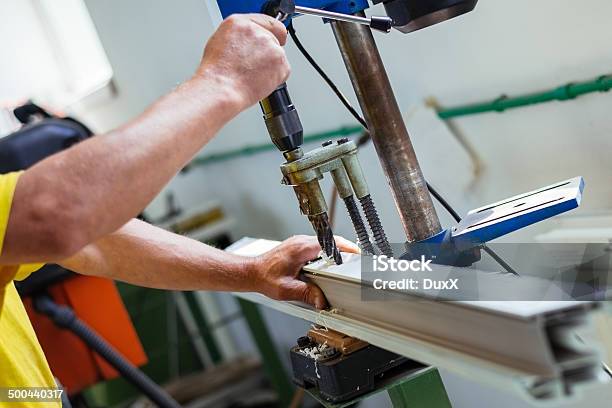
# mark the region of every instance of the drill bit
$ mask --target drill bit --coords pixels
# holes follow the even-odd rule
[[[323,251],[328,257],[333,259],[337,265],[342,265],[342,258],[335,242],[333,234],[327,213],[325,212],[316,215],[308,216],[309,219],[313,227],[316,232],[319,243]]]
[[[351,195],[343,199],[353,225],[358,239],[358,242],[361,246],[365,254],[369,254],[371,255],[375,254],[374,248],[371,242],[365,225],[361,216],[357,205],[353,195]]]
[[[384,231],[374,204],[370,195],[367,195],[359,199],[363,210],[375,240],[377,246],[382,253],[383,254],[389,257],[393,257],[393,252]]]

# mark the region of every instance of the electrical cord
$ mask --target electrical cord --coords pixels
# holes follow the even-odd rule
[[[461,217],[447,201],[427,182],[427,187],[430,192],[436,199],[455,220],[457,222],[461,222]],[[501,266],[508,272],[517,276],[519,276],[518,272],[512,268],[509,264],[487,245],[484,242],[480,247],[488,254]]]
[[[92,328],[79,318],[70,307],[58,304],[46,294],[33,298],[35,310],[49,317],[55,325],[63,329],[69,330],[83,341],[89,348],[93,350],[121,374],[123,378],[134,386],[149,398],[153,403],[162,408],[181,408],[180,404],[161,387],[154,382],[145,374],[135,366]]]
[[[288,31],[293,41],[298,49],[311,65],[328,85],[336,95],[345,107],[366,130],[368,125],[351,104],[344,94],[339,89],[333,81],[318,64],[302,44],[298,37],[292,22],[288,25]]]
[[[292,20],[288,27],[288,31],[295,45],[305,58],[331,89],[345,107],[358,122],[364,127],[365,131],[357,140],[357,146],[360,147],[368,142],[371,138],[366,121],[355,109],[350,102],[333,81],[325,72],[309,53],[299,39]],[[432,195],[457,222],[461,222],[461,217],[441,194],[430,184],[426,182],[427,188]],[[517,272],[494,251],[484,243],[480,247],[488,254],[501,266],[509,273],[519,276]]]

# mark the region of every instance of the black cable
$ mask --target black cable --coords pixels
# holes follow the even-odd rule
[[[427,187],[430,192],[436,199],[455,220],[457,222],[461,222],[461,217],[447,201],[427,182]],[[480,247],[488,254],[501,266],[509,273],[519,276],[518,272],[515,270],[492,249],[484,243]]]
[[[34,298],[34,306],[37,311],[49,317],[60,328],[69,330],[77,336],[114,368],[129,382],[138,389],[160,408],[179,408],[182,406],[175,400],[161,387],[155,383],[121,354],[110,344],[76,315],[72,309],[66,306],[57,304],[49,296],[43,295]]]
[[[445,209],[454,219],[457,223],[461,221],[461,217],[460,216],[454,209],[438,192],[438,191],[433,188],[433,186],[427,182],[426,184],[429,191],[434,197]]]
[[[318,64],[305,48],[298,37],[292,22],[288,25],[288,31],[296,46],[306,59],[328,85],[346,108],[355,118],[362,125],[367,129],[367,125],[365,121],[350,103],[346,97]]]
[[[484,242],[481,246],[482,249],[488,254],[501,266],[509,273],[510,273],[516,276],[520,276],[518,272],[515,270],[492,249],[485,243]]]
[[[365,128],[365,132],[359,138],[356,145],[361,146],[368,142],[371,138],[366,121],[363,118],[350,103],[346,97],[339,89],[333,81],[318,64],[305,48],[299,39],[292,21],[288,27],[288,31],[297,48],[311,65],[328,85],[347,109],[358,122]],[[461,218],[451,205],[431,185],[427,182],[427,188],[432,195],[455,220],[460,223]],[[501,266],[509,273],[519,276],[517,272],[494,251],[484,243],[480,247],[487,253]]]

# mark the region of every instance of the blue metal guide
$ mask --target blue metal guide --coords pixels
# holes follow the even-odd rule
[[[466,247],[475,246],[492,240],[525,227],[577,208],[580,204],[584,187],[584,181],[582,177],[578,177],[561,182],[536,190],[469,211],[466,217],[457,225],[450,229],[452,241],[459,247]],[[446,231],[426,241],[435,242],[437,237],[447,235]]]

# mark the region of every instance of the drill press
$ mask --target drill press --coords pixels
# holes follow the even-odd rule
[[[372,0],[383,4],[389,17],[366,17],[364,11],[369,7],[368,0],[299,0],[299,6],[292,0],[245,0],[241,1],[217,0],[223,18],[235,13],[264,12],[285,21],[301,14],[322,16],[331,26],[362,110],[381,165],[387,178],[406,237],[406,252],[398,255],[412,257],[421,244],[433,244],[435,251],[448,251],[452,258],[472,248],[476,250],[487,241],[577,207],[583,186],[581,177],[525,194],[532,202],[517,210],[500,204],[515,201],[519,196],[470,213],[460,224],[443,230],[439,220],[387,74],[372,34],[372,29],[388,32],[392,27],[406,34],[458,16],[474,9],[478,0]],[[310,220],[319,238],[323,251],[338,264],[342,261],[335,244],[319,182],[325,173],[330,173],[346,206],[364,254],[392,255],[390,247],[370,196],[352,144],[327,142],[320,148],[306,153],[302,151],[303,131],[299,118],[285,84],[260,103],[270,135],[287,160],[281,167],[284,183],[293,186],[302,211]],[[373,244],[357,207],[355,197],[360,203],[373,237]],[[554,201],[546,201],[546,191],[558,194]],[[477,255],[460,264],[464,265],[479,260]],[[470,224],[476,217],[479,222]],[[461,226],[470,223],[467,229]]]
[[[473,210],[456,226],[442,230],[440,223],[398,105],[372,34],[372,28],[387,32],[391,26],[406,34],[461,15],[474,9],[478,0],[371,0],[375,3],[383,3],[389,18],[366,17],[364,11],[369,7],[368,0],[298,0],[299,6],[285,1],[234,0],[217,0],[223,17],[236,13],[265,12],[284,21],[301,14],[318,15],[330,24],[367,123],[367,127],[391,190],[408,243],[403,257],[415,259],[433,243],[434,250],[431,254],[438,264],[444,258],[452,259],[449,264],[458,265],[457,256],[479,248],[484,243],[516,230],[577,207],[581,199],[584,182],[580,177],[517,196]],[[342,261],[335,244],[327,213],[327,207],[319,183],[326,173],[330,173],[340,196],[344,201],[364,254],[394,256],[378,217],[357,157],[357,146],[348,139],[326,142],[319,148],[306,152],[302,150],[303,129],[286,87],[284,84],[261,103],[269,133],[275,145],[283,152],[286,162],[281,165],[283,183],[294,188],[302,213],[308,217],[316,232],[323,251],[339,265]],[[321,339],[309,332],[308,338],[301,338],[292,350],[294,381],[302,387],[316,382],[325,400],[338,402],[355,396],[367,388],[352,381],[359,377],[369,384],[377,379],[369,377],[373,370],[384,375],[403,357],[383,353],[377,363],[370,358],[378,352],[374,347],[342,352],[346,336],[339,334],[340,341],[328,348],[334,338]],[[360,214],[358,201],[371,231],[372,241]],[[460,259],[461,266],[469,265],[479,257]],[[313,348],[319,348],[318,358],[311,356]],[[449,256],[439,256],[438,250],[445,251]]]
[[[380,160],[389,182],[408,241],[422,241],[440,233],[441,227],[383,65],[371,33],[372,29],[388,32],[392,26],[403,32],[409,32],[449,19],[473,9],[477,0],[382,0],[389,17],[366,17],[363,11],[369,7],[367,0],[303,0],[296,4],[292,1],[232,0],[217,0],[223,18],[235,13],[263,12],[283,20],[302,14],[317,15],[330,22],[349,72]],[[330,173],[346,206],[360,244],[365,253],[393,255],[363,176],[356,154],[356,148],[353,142],[329,143],[311,152],[302,152],[303,128],[296,109],[291,100],[285,83],[260,103],[271,139],[287,160],[281,167],[284,183],[293,187],[302,213],[307,216],[315,231],[324,253],[339,265],[342,260],[334,240],[325,202],[319,183],[325,172]],[[375,246],[371,240],[356,203],[355,196],[360,203],[373,237]]]
[[[327,205],[319,183],[326,173],[330,173],[341,197],[344,201],[362,249],[367,253],[372,254],[376,253],[372,244],[355,200],[355,195],[360,202],[380,253],[392,256],[391,247],[388,242],[368,189],[357,155],[357,145],[348,139],[342,139],[334,143],[330,141],[325,143],[320,148],[304,153],[301,147],[303,140],[303,129],[297,112],[288,93],[286,84],[282,84],[271,95],[260,102],[266,125],[273,143],[283,154],[286,160],[281,166],[284,184],[292,186],[295,193],[302,213],[307,216],[317,235],[321,247],[325,254],[337,264],[342,264],[342,259],[335,242],[327,211]]]

